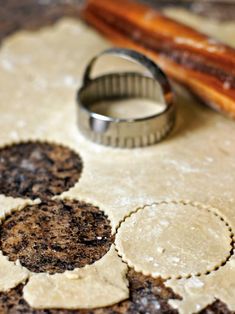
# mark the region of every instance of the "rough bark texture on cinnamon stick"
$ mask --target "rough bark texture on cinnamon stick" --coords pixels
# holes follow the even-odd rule
[[[133,48],[145,53],[151,57],[174,79],[185,85],[208,104],[214,108],[234,118],[235,118],[235,49],[225,45],[191,28],[165,16],[161,13],[145,5],[136,2],[132,0],[88,0],[87,5],[83,12],[84,19],[112,41],[116,45],[124,47]]]

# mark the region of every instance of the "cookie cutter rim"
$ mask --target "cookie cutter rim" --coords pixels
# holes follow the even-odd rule
[[[165,74],[153,61],[142,54],[133,50],[121,48],[111,48],[100,53],[91,59],[84,72],[82,86],[77,93],[78,117],[78,127],[83,135],[93,141],[100,144],[117,147],[128,148],[145,146],[153,144],[160,141],[165,138],[174,126],[175,118],[175,106],[173,101],[174,95],[169,80]],[[113,100],[135,97],[135,91],[131,90],[129,95],[126,93],[124,97],[117,90],[115,95],[105,95],[105,86],[102,87],[101,97],[96,94],[92,96],[94,100],[86,101],[90,97],[84,96],[89,89],[92,89],[92,85],[96,85],[95,93],[100,88],[99,83],[105,84],[105,82],[112,82],[115,78],[117,83],[125,79],[135,79],[137,83],[137,87],[141,87],[137,81],[145,80],[159,85],[163,95],[163,103],[165,107],[162,111],[158,113],[137,118],[119,118],[101,114],[94,112],[88,107],[95,102],[106,99]],[[101,75],[93,79],[91,77],[91,73],[96,62],[102,55],[114,55],[141,65],[148,70],[148,75],[135,72],[130,72],[112,73]],[[147,134],[133,134],[133,129],[138,130],[138,124],[143,130],[156,128],[156,135],[153,130]],[[158,126],[157,120],[165,120],[162,126]],[[155,119],[154,127],[148,127],[147,124],[152,122]],[[153,99],[147,94],[145,98]],[[141,99],[144,96],[139,95]],[[112,85],[108,85],[110,89]],[[141,126],[142,123],[146,124]]]

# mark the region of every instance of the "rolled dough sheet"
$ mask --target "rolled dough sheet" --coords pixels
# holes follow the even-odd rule
[[[177,124],[172,135],[160,144],[141,149],[127,150],[107,148],[92,143],[81,136],[77,128],[75,96],[77,88],[80,84],[85,65],[93,55],[110,46],[104,39],[79,21],[64,19],[54,26],[45,28],[37,32],[20,32],[8,38],[0,49],[0,110],[1,122],[0,145],[31,139],[38,139],[61,143],[79,151],[84,163],[84,169],[79,184],[61,196],[86,201],[98,206],[108,215],[114,230],[125,217],[137,208],[160,200],[183,200],[188,199],[217,208],[235,230],[235,147],[234,143],[235,123],[200,104],[182,88],[176,87],[178,111]],[[234,258],[231,258],[226,266],[201,279],[203,284],[195,289],[185,289],[185,282],[190,279],[172,280],[166,283],[182,296],[183,300],[174,304],[183,313],[191,313],[202,308],[216,298],[226,303],[231,310],[235,310],[234,297],[231,293],[234,289]],[[229,44],[235,44],[235,24],[216,24],[210,32],[220,37]],[[103,60],[97,70],[108,71],[113,70],[115,63]],[[32,304],[36,292],[32,284],[26,295]],[[40,303],[57,305],[46,294],[40,299]],[[9,205],[9,199],[1,196],[1,209]],[[207,28],[208,20],[198,19],[198,26]],[[184,12],[182,19],[191,22],[191,16]],[[96,303],[88,305],[85,298],[83,305],[92,307]],[[118,60],[118,65],[123,65],[126,69],[126,64]],[[107,265],[108,269],[113,265]],[[32,277],[34,284],[36,279]]]

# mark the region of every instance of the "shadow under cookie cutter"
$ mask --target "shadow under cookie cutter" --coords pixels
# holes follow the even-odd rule
[[[104,145],[115,147],[128,148],[141,147],[157,143],[167,136],[174,126],[175,120],[175,105],[173,101],[173,92],[167,77],[161,69],[151,60],[144,55],[132,50],[126,49],[112,48],[102,52],[91,60],[86,69],[83,78],[83,85],[78,91],[77,96],[78,118],[78,127],[83,135],[94,142]],[[91,108],[95,103],[106,100],[110,101],[127,99],[140,98],[153,100],[157,104],[161,103],[164,104],[164,108],[161,112],[140,118],[116,118],[94,112]],[[126,72],[105,74],[91,80],[91,74],[93,67],[97,59],[104,55],[115,55],[135,62],[145,67],[148,71],[149,75],[136,72]],[[163,94],[159,96],[159,85]]]

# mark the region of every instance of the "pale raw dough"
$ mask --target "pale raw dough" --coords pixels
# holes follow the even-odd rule
[[[173,307],[178,309],[180,313],[185,314],[189,314],[201,311],[204,308],[209,304],[213,303],[216,299],[222,300],[228,307],[231,311],[235,311],[235,299],[234,295],[235,287],[235,260],[234,255],[229,262],[223,267],[218,271],[214,272],[207,276],[198,277],[193,277],[189,279],[173,280],[166,282],[166,285],[170,287],[184,299],[182,301],[170,300],[169,302]]]
[[[32,204],[36,202],[34,201],[26,200],[18,198],[6,197],[4,195],[0,195],[0,221],[4,219],[6,215],[10,213],[12,210],[17,208],[20,209],[26,205],[27,204]]]
[[[0,254],[0,291],[7,291],[12,288],[25,281],[26,281],[29,276],[29,271],[16,262],[17,263],[11,262],[9,261],[5,255],[4,257],[1,251]]]
[[[119,253],[126,262],[137,271],[141,272],[146,275],[152,275],[153,277],[172,278],[187,277],[193,275],[201,275],[213,270],[224,262],[230,256],[232,235],[226,223],[219,218],[213,211],[208,208],[203,208],[198,205],[192,204],[185,204],[182,202],[169,202],[150,205],[138,210],[128,217],[125,220],[120,226],[117,233],[115,242]]]
[[[124,119],[134,119],[141,118],[149,116],[154,115],[161,112],[165,109],[166,105],[163,103],[157,103],[147,99],[142,99],[135,98],[126,100],[108,101],[101,101],[96,103],[91,107],[92,111],[93,111],[99,114],[115,118]]]
[[[226,42],[230,45],[235,47],[234,26],[234,21],[230,20],[219,23],[218,21],[196,15],[184,9],[180,8],[168,8],[165,10],[165,14],[172,18],[173,18],[190,26],[197,29],[202,32],[203,32],[220,40]]]
[[[72,271],[67,271],[63,274],[50,275],[45,273],[32,276],[23,291],[25,300],[34,308],[60,308],[69,309],[86,308],[108,306],[127,298],[129,293],[128,284],[126,277],[127,267],[117,256],[117,253],[112,245],[109,252],[101,259],[94,264]]]
[[[235,123],[201,105],[183,89],[177,88],[178,119],[176,127],[171,136],[160,144],[142,149],[127,150],[107,148],[92,143],[81,136],[77,128],[75,96],[77,87],[80,85],[84,67],[93,55],[111,45],[79,21],[63,20],[53,27],[45,28],[35,33],[21,32],[8,38],[2,46],[0,52],[0,111],[1,121],[0,146],[29,138],[55,141],[71,147],[80,153],[84,162],[84,168],[81,179],[77,185],[62,195],[93,203],[105,211],[111,221],[114,230],[125,216],[137,208],[160,200],[171,199],[179,200],[186,199],[203,203],[218,208],[235,231],[235,147],[234,143]],[[194,312],[196,302],[200,298],[200,304],[206,305],[216,297],[227,304],[231,310],[235,310],[234,294],[230,288],[234,280],[234,264],[231,259],[225,266],[205,277],[209,282],[205,290],[195,291],[195,297],[191,297],[189,290],[182,290],[183,300],[176,305],[182,313],[185,302],[187,303],[187,313]],[[230,23],[229,27],[225,24],[218,25],[211,32],[229,44],[235,44],[235,23]],[[36,288],[28,290],[27,299],[33,299],[39,287],[33,276]],[[168,282],[176,292],[181,288],[181,280]],[[114,67],[114,63],[103,60],[102,72]],[[207,28],[207,20],[199,19],[198,26]],[[47,293],[40,299],[45,305],[54,300],[48,300]],[[113,265],[107,264],[104,271],[113,271]],[[65,279],[62,274],[58,283],[62,286]],[[184,17],[190,22],[192,17],[185,12]],[[92,307],[86,300],[79,305]],[[0,201],[3,209],[6,198],[2,197]],[[10,272],[7,280],[12,280],[13,276]],[[100,300],[93,300],[95,304]],[[227,277],[222,281],[223,276]]]

